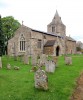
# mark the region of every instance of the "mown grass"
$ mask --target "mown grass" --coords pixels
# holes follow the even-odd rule
[[[64,57],[59,57],[58,63],[58,67],[56,69],[54,74],[50,73],[47,73],[48,78],[48,82],[49,90],[47,91],[39,90],[34,88],[34,72],[30,72],[31,66],[32,65],[24,65],[23,62],[18,61],[14,61],[13,57],[8,59],[8,58],[4,56],[2,58],[3,63],[3,67],[4,68],[0,69],[0,100],[69,100],[71,96],[76,85],[76,80],[80,73],[83,69],[83,56],[81,55],[73,55],[72,57],[73,61],[73,65],[67,66],[64,62]],[[12,65],[12,69],[11,70],[7,70],[6,67],[7,62],[8,62]],[[13,67],[15,65],[20,67],[20,70],[14,70]]]

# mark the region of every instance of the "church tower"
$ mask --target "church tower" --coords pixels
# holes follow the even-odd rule
[[[56,12],[53,18],[51,23],[47,25],[47,32],[50,33],[57,34],[58,35],[65,36],[66,34],[65,35],[66,27],[62,22],[61,18],[58,13],[56,9]]]

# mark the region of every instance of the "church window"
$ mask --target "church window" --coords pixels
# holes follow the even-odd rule
[[[20,51],[25,51],[25,37],[24,39],[23,35],[22,33],[20,40]]]
[[[38,40],[38,48],[41,48],[41,40]]]
[[[53,25],[52,30],[52,32],[55,32],[55,27]]]

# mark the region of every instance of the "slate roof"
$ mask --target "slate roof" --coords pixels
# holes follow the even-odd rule
[[[76,40],[75,40],[69,36],[70,37],[66,36],[66,39],[70,41],[76,42]]]
[[[31,29],[32,31],[42,33],[48,35],[54,36],[57,37],[57,36],[61,38],[62,37],[63,39],[63,37],[56,34],[50,33],[45,32],[33,29]]]
[[[45,47],[53,46],[55,44],[55,40],[48,40],[44,46]]]
[[[65,38],[64,37],[56,34],[44,32],[42,31],[30,28],[32,30],[30,31],[38,32],[44,34],[53,36],[61,38]],[[66,39],[70,41],[76,42],[77,41],[72,38],[67,36],[66,35]],[[27,26],[21,25],[24,27],[29,28]]]

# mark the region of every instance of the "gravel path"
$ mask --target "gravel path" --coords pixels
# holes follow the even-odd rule
[[[71,98],[71,100],[83,100],[83,74],[82,72],[80,76],[77,80],[77,86]]]

